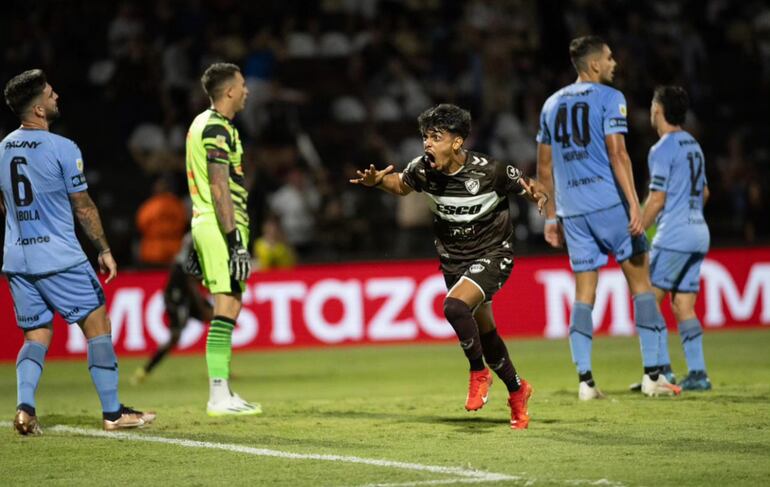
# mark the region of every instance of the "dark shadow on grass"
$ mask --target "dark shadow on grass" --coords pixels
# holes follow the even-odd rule
[[[655,442],[651,442],[649,437],[634,436],[627,431],[615,434],[586,430],[579,430],[571,428],[560,428],[557,435],[547,438],[551,441],[575,445],[598,446],[616,446],[648,448],[653,448],[661,451],[674,452],[692,451],[715,452],[723,453],[727,457],[739,454],[746,454],[763,458],[767,458],[768,443],[750,442],[738,442],[722,440],[712,440],[688,437],[656,437]]]

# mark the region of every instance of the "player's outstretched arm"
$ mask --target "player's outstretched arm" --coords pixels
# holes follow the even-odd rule
[[[658,215],[664,207],[666,199],[666,193],[663,191],[651,191],[645,203],[642,216],[642,225],[645,230],[649,229],[653,224]]]
[[[98,210],[86,190],[69,194],[73,210],[78,221],[89,239],[97,250],[100,272],[108,274],[106,282],[110,282],[117,274],[117,265],[111,253],[103,228]]]
[[[359,177],[348,180],[350,183],[361,185],[368,188],[376,187],[393,194],[403,196],[408,194],[413,190],[408,185],[404,183],[399,173],[394,173],[394,165],[389,165],[384,169],[378,171],[372,163],[368,168],[363,171],[357,170],[356,172]]]
[[[631,161],[626,149],[624,134],[617,133],[608,135],[605,138],[610,164],[615,177],[619,184],[629,205],[629,223],[628,228],[631,235],[636,236],[641,235],[644,231],[642,224],[641,212],[638,197],[635,189]]]
[[[551,145],[539,143],[537,147],[537,171],[538,181],[542,186],[544,191],[549,197],[544,206],[546,221],[544,229],[544,238],[552,247],[561,248],[564,243],[564,237],[560,226],[556,218],[555,195],[553,179],[552,154],[552,150]]]

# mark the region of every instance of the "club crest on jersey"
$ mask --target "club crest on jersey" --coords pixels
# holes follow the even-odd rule
[[[479,192],[480,187],[480,183],[478,179],[470,179],[465,181],[465,186],[467,190],[470,194],[475,195]]]
[[[522,176],[522,174],[520,170],[511,165],[506,166],[506,171],[507,175],[511,180],[516,181]]]

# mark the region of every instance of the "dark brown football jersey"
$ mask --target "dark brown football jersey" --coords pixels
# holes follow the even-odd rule
[[[431,168],[426,155],[413,159],[402,173],[402,181],[413,189],[426,195],[433,215],[433,227],[436,238],[435,242],[443,267],[450,262],[460,263],[480,258],[501,248],[512,249],[512,238],[513,226],[507,199],[508,194],[512,192],[518,193],[523,189],[517,182],[522,173],[513,165],[503,163],[484,154],[468,150],[466,162],[455,174],[446,174]]]

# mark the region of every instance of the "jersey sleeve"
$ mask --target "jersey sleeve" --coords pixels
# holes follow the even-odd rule
[[[81,151],[75,143],[69,140],[66,140],[59,144],[59,162],[67,191],[69,193],[74,193],[87,190],[88,186],[84,173],[84,165]]]
[[[622,93],[614,89],[607,98],[604,108],[604,112],[603,127],[605,136],[618,133],[628,133],[627,110],[626,99]]]
[[[495,188],[497,192],[501,194],[518,193],[523,190],[522,186],[518,183],[519,178],[523,176],[523,172],[512,164],[506,164],[502,162],[497,162],[495,170]]]
[[[402,172],[401,177],[403,182],[414,190],[414,191],[421,192],[426,185],[427,181],[427,175],[422,155],[412,160]]]
[[[231,137],[228,131],[223,125],[215,124],[209,124],[204,129],[202,133],[202,140],[204,148],[206,152],[206,159],[208,163],[214,163],[229,164],[229,153],[231,150]]]
[[[547,114],[546,105],[545,103],[541,111],[538,132],[536,137],[536,141],[541,144],[547,145],[551,145],[551,134],[546,122]]]
[[[671,158],[664,156],[664,151],[661,150],[661,147],[654,148],[650,150],[648,157],[648,163],[650,170],[650,182],[649,189],[652,191],[660,191],[665,192],[668,187],[668,183],[671,167]]]

